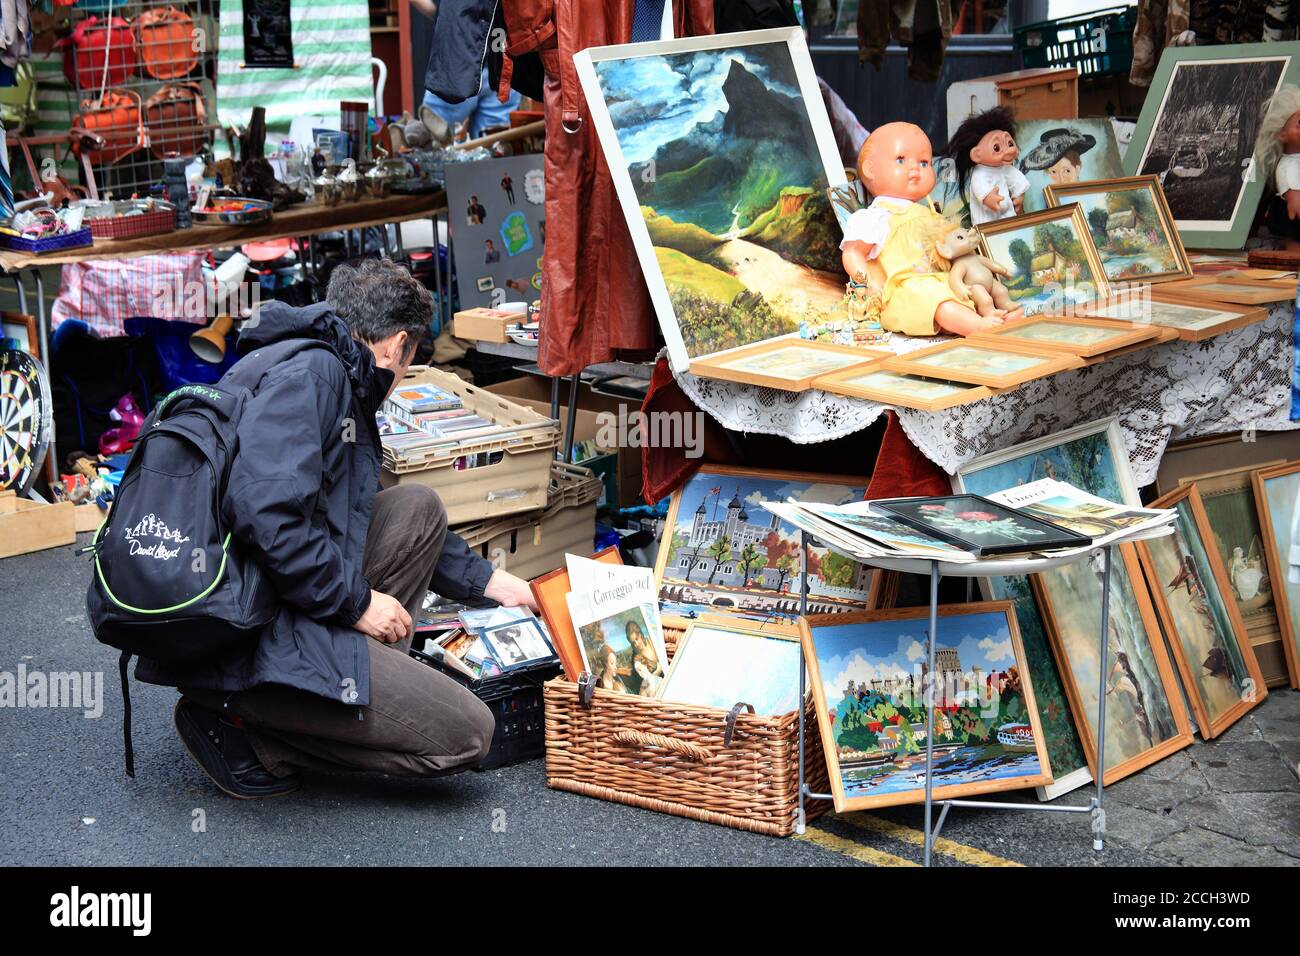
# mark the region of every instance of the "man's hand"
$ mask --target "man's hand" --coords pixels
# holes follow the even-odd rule
[[[371,589],[371,601],[366,611],[352,628],[374,639],[391,644],[399,642],[411,633],[412,621],[405,609],[394,597]]]
[[[501,569],[495,569],[492,574],[484,590],[484,596],[506,607],[523,606],[536,613],[539,609],[530,587],[526,581]]]

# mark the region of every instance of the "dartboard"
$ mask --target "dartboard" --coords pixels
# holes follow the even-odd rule
[[[41,363],[26,352],[6,349],[0,352],[0,488],[11,488],[22,494],[26,493],[38,475],[48,448],[52,432],[52,400],[48,379]]]

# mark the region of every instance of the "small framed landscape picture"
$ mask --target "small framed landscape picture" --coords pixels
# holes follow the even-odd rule
[[[929,609],[921,607],[833,616],[812,616],[799,621],[836,812],[841,812],[923,802],[925,798],[925,764],[928,709],[925,702]],[[1016,621],[1010,601],[939,606],[935,658],[932,796],[942,799],[1051,784],[1043,733]]]
[[[867,399],[890,405],[933,412],[991,397],[996,391],[986,386],[948,381],[872,368],[864,370],[855,368],[822,376],[813,381],[813,387],[834,393]]]
[[[959,339],[887,359],[880,365],[884,370],[920,376],[988,386],[995,389],[1011,388],[1030,380],[1084,365],[1083,361],[1075,355],[1041,346]]]
[[[1007,323],[971,337],[970,341],[1013,342],[1047,346],[1085,358],[1095,356],[1159,337],[1160,330],[1153,326],[1138,326],[1128,321],[1071,316],[1037,315]]]
[[[1266,309],[1197,299],[1168,292],[1170,284],[1165,284],[1158,293],[1115,300],[1089,307],[1086,311],[1089,316],[1148,324],[1172,330],[1183,340],[1196,342],[1263,320],[1267,314]]]
[[[1109,281],[1157,282],[1192,277],[1192,270],[1157,176],[1148,175],[1047,186],[1044,191],[1049,207],[1076,202],[1080,207]]]
[[[894,355],[890,352],[795,338],[783,338],[763,342],[754,346],[690,362],[691,374],[792,391],[800,391],[808,389],[817,377],[836,371],[867,368]]]
[[[1082,209],[1077,203],[1061,206],[980,225],[981,252],[1008,270],[1009,275],[1002,278],[1014,304],[1020,306],[1026,315],[1056,313],[1109,297],[1110,285]]]
[[[981,556],[1086,546],[1092,539],[1049,522],[1012,509],[975,494],[875,501],[873,508],[919,530]]]
[[[485,628],[482,633],[482,639],[504,670],[517,669],[537,662],[555,658],[556,654],[537,619],[526,618]]]

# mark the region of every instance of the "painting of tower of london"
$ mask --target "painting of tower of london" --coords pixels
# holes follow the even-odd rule
[[[665,526],[658,561],[659,595],[664,615],[693,619],[703,613],[726,613],[757,620],[780,619],[792,621],[798,617],[802,568],[798,530],[764,508],[760,502],[789,500],[842,504],[862,500],[864,488],[716,467],[701,469],[676,495]],[[810,547],[807,555],[809,614],[861,610],[867,602],[871,569],[822,547]]]

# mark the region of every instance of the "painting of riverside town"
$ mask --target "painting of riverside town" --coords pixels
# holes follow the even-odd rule
[[[672,351],[676,327],[689,359],[798,330],[800,322],[820,323],[831,317],[842,303],[845,279],[839,261],[840,230],[825,191],[830,184],[807,103],[802,96],[791,44],[781,41],[718,49],[595,61],[593,69],[653,250],[654,261],[641,261],[644,272],[662,274],[672,314],[665,317],[665,303],[655,302]],[[625,208],[630,221],[637,211]]]
[[[862,500],[865,487],[741,470],[705,469],[694,475],[674,496],[663,532],[656,570],[662,611],[667,618],[694,619],[702,613],[721,613],[758,621],[793,621],[799,614],[802,566],[798,530],[761,506],[761,502],[788,500],[841,504]],[[812,546],[807,553],[809,613],[824,614],[863,609],[868,599],[871,570],[828,549]]]
[[[915,802],[923,800],[928,718],[923,694],[928,672],[928,608],[908,609],[806,619],[803,631],[837,811]],[[1009,602],[942,608],[938,621],[933,752],[935,796],[946,797],[1041,785],[1050,781],[1038,716]]]

